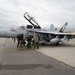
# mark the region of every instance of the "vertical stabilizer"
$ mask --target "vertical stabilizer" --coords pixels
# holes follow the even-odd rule
[[[50,31],[54,31],[54,25],[52,23],[50,26]]]
[[[61,28],[59,31],[59,32],[63,32],[68,24],[68,22],[66,22]]]

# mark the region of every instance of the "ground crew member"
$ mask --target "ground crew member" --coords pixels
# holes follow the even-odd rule
[[[27,37],[27,43],[28,41],[27,47],[28,49],[31,48],[31,44],[32,36],[30,33]]]
[[[18,40],[17,47],[20,45],[21,48],[24,40],[23,39],[23,34],[21,34],[17,36],[17,42]]]
[[[34,38],[34,51],[36,47],[38,50],[39,48],[39,39],[38,35],[35,35]]]

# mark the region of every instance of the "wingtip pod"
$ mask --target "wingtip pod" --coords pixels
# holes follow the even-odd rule
[[[66,22],[65,25],[68,25],[68,22]]]

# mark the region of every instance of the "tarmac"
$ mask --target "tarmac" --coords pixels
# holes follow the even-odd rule
[[[69,65],[73,67],[75,67],[75,43],[73,42],[69,42],[69,43],[62,45],[57,47],[57,46],[52,47],[52,45],[49,49],[49,46],[43,48],[39,50],[38,51],[48,56],[52,57],[56,59]]]
[[[5,38],[0,38],[0,69],[1,69],[1,65],[2,61],[1,63],[2,59],[2,52],[3,54],[2,50],[4,50],[5,40]],[[1,70],[0,71],[0,75],[1,75]]]
[[[2,50],[4,50],[5,40],[5,38],[0,38],[0,62],[1,64],[1,60]]]
[[[67,64],[73,67],[75,67],[75,39],[72,39],[71,41],[63,45],[58,46],[54,46],[48,45],[40,46],[42,47],[38,50],[37,51],[42,53],[46,55],[54,58]],[[0,58],[3,51],[2,50],[4,49],[5,43],[5,38],[0,38]],[[8,43],[6,46],[7,49],[8,45],[7,47]],[[12,46],[12,48],[16,48],[14,47]],[[1,57],[0,60],[1,62]],[[9,43],[10,45],[10,42]],[[15,45],[16,45],[16,44],[15,43]]]
[[[41,68],[38,68],[38,73],[36,70],[35,72],[37,72],[33,75],[50,75],[51,74],[47,74],[49,73],[44,71],[46,71],[52,67],[56,66],[57,65],[58,67],[58,64],[61,68],[56,69],[58,68],[52,70],[53,71],[50,71],[52,74],[51,75],[63,75],[63,74],[66,75],[66,74],[71,75],[75,75],[74,71],[75,69],[75,39],[71,39],[73,40],[67,43],[62,45],[61,43],[59,46],[46,45],[42,46],[44,45],[41,45],[39,50],[36,49],[36,51],[32,50],[24,50],[20,52],[16,50],[20,50],[19,49],[19,48],[17,49],[16,47],[16,43],[15,43],[10,39],[0,38],[0,65],[1,63],[0,68],[0,69],[4,69],[0,71],[0,73],[2,72],[3,74],[1,75],[10,75],[12,73],[15,75],[19,75],[19,73],[20,72],[15,73],[15,70],[13,73],[13,69],[19,70],[17,69],[19,68],[15,68],[18,67],[20,67],[20,70],[18,71],[22,71],[21,70],[26,68],[26,69],[30,68],[32,69],[36,67],[39,66],[43,67],[44,65],[46,68],[46,70],[42,68],[42,72],[40,72]],[[32,75],[34,74],[32,72],[34,71],[27,70],[29,71],[26,71],[26,73],[30,72],[31,73],[32,73],[32,74],[29,74],[30,75]],[[9,74],[7,73],[10,68],[11,70]],[[63,71],[60,73],[57,71],[62,71],[61,70]],[[27,73],[23,75],[28,75]],[[2,65],[4,66],[2,68],[1,64]],[[53,72],[54,70],[54,73],[56,74],[53,74]],[[56,71],[59,73],[56,73],[55,72]],[[69,73],[71,70],[71,74]],[[25,60],[21,59],[24,58]],[[18,65],[16,67],[15,66],[15,65]],[[65,73],[66,68],[67,70]],[[27,60],[28,57],[29,60]],[[20,59],[21,61],[21,62],[19,61]],[[27,55],[29,54],[30,56]],[[34,54],[35,56],[32,55]],[[25,64],[27,65],[22,65]],[[70,68],[72,69],[67,69]],[[21,58],[20,56],[21,54]],[[16,55],[16,59],[15,57]],[[27,61],[25,61],[26,59]],[[45,55],[47,56],[44,56]],[[33,65],[33,68],[32,67]],[[49,66],[51,67],[48,67]],[[39,74],[40,73],[42,74]]]

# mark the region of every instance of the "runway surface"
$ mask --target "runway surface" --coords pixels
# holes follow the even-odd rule
[[[0,48],[1,58],[1,63],[0,67],[1,71],[1,75],[75,75],[75,67],[68,64],[63,61],[61,61],[62,59],[65,59],[65,54],[67,58],[68,56],[69,61],[71,56],[69,55],[71,54],[73,55],[72,58],[75,56],[71,53],[75,53],[74,52],[75,45],[73,41],[71,44],[71,42],[68,44],[58,46],[54,46],[50,45],[40,46],[40,49],[38,50],[31,50],[33,49],[28,50],[27,48],[18,48],[16,47],[16,43],[15,43],[10,39],[5,39],[5,41],[3,45],[1,45],[5,47],[1,50]],[[60,60],[58,59],[57,58],[57,57],[61,57],[60,58],[61,60]],[[75,61],[70,60],[73,62]]]

